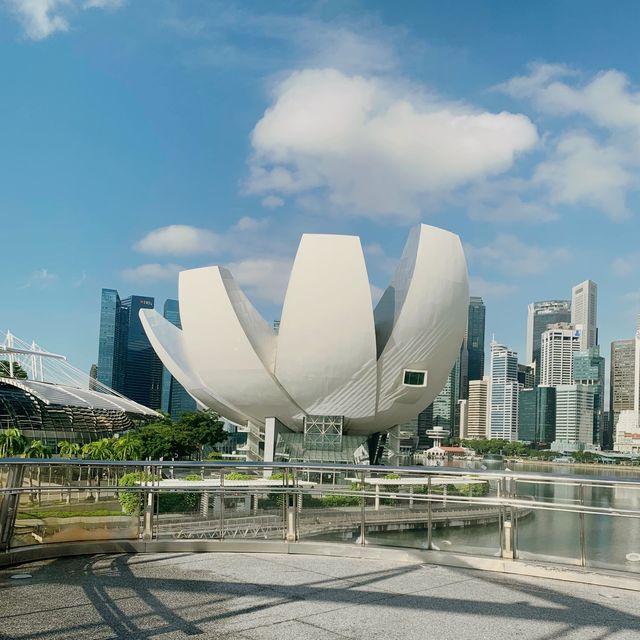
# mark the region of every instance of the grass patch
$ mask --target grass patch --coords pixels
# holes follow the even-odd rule
[[[49,517],[56,518],[89,517],[120,516],[125,515],[122,511],[106,510],[102,510],[80,511],[82,510],[71,511],[36,510],[27,512],[19,512],[17,515],[17,519],[25,519],[36,518],[41,519]]]

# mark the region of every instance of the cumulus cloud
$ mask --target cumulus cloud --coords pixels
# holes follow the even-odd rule
[[[473,276],[469,278],[470,291],[471,295],[480,296],[484,298],[498,298],[513,294],[517,289],[516,285],[509,283],[490,281],[480,277]]]
[[[640,253],[633,253],[624,256],[620,256],[613,260],[611,264],[611,268],[614,273],[619,276],[626,276],[631,274],[640,269]]]
[[[379,78],[348,75],[334,69],[309,69],[293,73],[275,88],[273,104],[255,126],[251,138],[253,150],[248,190],[253,193],[284,197],[316,190],[325,191],[330,204],[342,210],[373,217],[388,216],[409,220],[417,218],[425,197],[445,192],[478,179],[503,172],[511,168],[517,155],[534,147],[538,140],[536,128],[526,116],[504,112],[498,113],[482,112],[425,98],[416,86],[413,91],[398,88]]]
[[[550,157],[538,166],[533,177],[534,183],[544,184],[549,188],[551,201],[558,204],[583,205],[594,206],[602,210],[615,220],[627,217],[627,209],[625,199],[627,190],[631,188],[637,180],[628,166],[628,158],[626,152],[612,144],[601,144],[591,136],[583,132],[571,132],[560,138]]]
[[[249,216],[245,216],[240,218],[231,230],[237,232],[254,232],[263,230],[268,227],[271,222],[269,218],[254,218]]]
[[[220,236],[208,230],[187,225],[169,225],[150,232],[134,245],[135,249],[143,253],[158,255],[166,255],[181,256],[214,253],[220,250],[222,243]]]
[[[176,281],[179,272],[185,269],[181,265],[175,264],[169,264],[150,263],[140,265],[136,267],[126,269],[121,272],[121,275],[126,281],[144,283],[162,281]]]
[[[531,245],[523,242],[515,236],[508,234],[499,234],[492,243],[482,246],[477,246],[470,244],[465,245],[465,252],[470,262],[480,264],[511,275],[530,275],[539,274],[555,266],[560,262],[566,261],[570,256],[569,250],[562,247],[543,247]]]
[[[26,37],[33,40],[42,40],[57,32],[66,32],[70,29],[69,19],[76,11],[87,9],[115,9],[123,5],[125,0],[6,0],[8,6],[22,25]]]
[[[534,183],[548,186],[551,203],[595,207],[615,220],[628,216],[627,201],[628,193],[640,189],[640,91],[635,91],[625,74],[615,69],[603,71],[585,81],[580,74],[562,65],[531,65],[529,75],[513,78],[497,88],[514,97],[528,100],[541,112],[557,117],[572,118],[573,127],[577,117],[581,118],[581,130],[564,131],[549,146],[550,154],[540,165],[534,175]]]
[[[248,258],[225,265],[231,272],[238,284],[249,298],[277,304],[282,304],[287,286],[292,265],[291,260],[275,258]]]

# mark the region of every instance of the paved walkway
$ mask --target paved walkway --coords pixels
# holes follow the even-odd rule
[[[184,638],[309,640],[318,639],[479,640],[483,639],[550,640],[598,639],[640,640],[640,593],[609,588],[420,564],[400,564],[387,561],[291,555],[241,554],[178,554],[95,556],[46,561],[0,571],[0,638],[25,640],[46,639],[180,639]],[[10,576],[29,572],[33,577],[16,581]]]

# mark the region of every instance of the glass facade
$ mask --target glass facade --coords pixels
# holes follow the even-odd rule
[[[51,402],[46,403],[29,391],[4,383],[0,382],[0,431],[17,427],[28,440],[40,440],[55,449],[56,443],[62,440],[83,444],[106,437],[111,437],[115,433],[127,430],[154,418],[116,409],[107,409],[89,406],[73,406]]]
[[[518,421],[518,440],[525,442],[541,444],[550,444],[555,438],[555,387],[539,386],[532,389],[521,389],[519,394]]]
[[[101,307],[97,371],[96,378],[100,382],[120,393],[124,393],[124,387],[126,364],[126,355],[129,315],[128,310],[123,307],[117,291],[112,289],[102,289],[101,298]]]
[[[498,438],[513,441],[518,438],[518,408],[519,394],[517,353],[504,346],[493,342],[491,349],[491,401],[489,413],[490,417],[490,433],[492,438]]]
[[[586,385],[591,387],[594,393],[593,436],[592,444],[605,445],[604,423],[604,372],[605,364],[604,357],[600,356],[599,347],[596,346],[573,354],[573,378],[576,383]]]
[[[541,368],[541,336],[547,329],[548,325],[560,323],[571,323],[571,303],[567,300],[552,300],[532,303],[529,307],[528,336],[527,335],[528,348],[532,351],[527,354],[531,359],[530,363],[535,363],[535,384],[540,384]]]
[[[482,380],[484,373],[485,316],[486,310],[484,303],[481,297],[470,297],[468,316],[467,341],[468,365],[467,363],[468,376],[468,380]]]
[[[172,419],[179,419],[181,415],[187,412],[195,411],[197,407],[196,402],[188,393],[180,383],[175,379],[165,367],[163,367],[162,374],[162,411],[170,415]],[[165,318],[174,325],[181,329],[179,308],[179,304],[177,300],[167,299],[164,305],[163,314]]]

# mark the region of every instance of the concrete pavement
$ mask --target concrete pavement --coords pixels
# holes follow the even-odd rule
[[[170,553],[130,555],[102,555],[56,559],[0,570],[0,637],[6,640],[148,638],[167,640],[190,638],[307,640],[360,639],[518,640],[591,639],[640,640],[640,595],[634,591],[440,566],[367,559],[292,555],[209,553]],[[11,575],[29,573],[33,577],[16,581]]]

